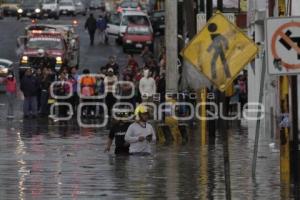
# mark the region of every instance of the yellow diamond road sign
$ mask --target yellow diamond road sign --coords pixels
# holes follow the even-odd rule
[[[239,73],[255,56],[258,50],[258,49],[254,42],[249,38],[227,19],[224,15],[219,12],[217,12],[208,22],[204,28],[199,32],[182,52],[183,57],[187,60],[217,86],[220,91],[224,91],[229,86]]]

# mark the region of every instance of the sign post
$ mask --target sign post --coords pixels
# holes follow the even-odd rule
[[[220,12],[217,12],[213,17],[209,19],[207,23],[200,32],[196,35],[182,52],[182,56],[194,66],[198,71],[202,73],[218,88],[221,93],[218,96],[219,102],[225,103],[225,91],[232,83],[246,64],[248,64],[255,56],[258,51],[257,47],[254,43]],[[231,199],[230,172],[228,138],[225,121],[222,117],[224,107],[219,116],[219,131],[222,130],[223,142],[224,164],[225,185],[226,191],[226,199]],[[218,1],[221,8],[222,6],[222,1]]]
[[[289,122],[288,125],[284,127],[280,127],[281,148],[280,152],[281,154],[280,158],[281,162],[281,179],[282,183],[289,184],[291,180],[290,174],[291,168],[293,169],[292,173],[294,178],[295,187],[299,186],[298,159],[298,146],[299,142],[298,135],[298,118],[297,85],[297,78],[296,74],[300,74],[300,17],[282,17],[278,18],[273,18],[267,19],[266,23],[267,53],[268,57],[267,60],[269,68],[269,73],[272,75],[282,75],[281,79],[281,112],[285,113],[289,113],[289,108],[288,104],[289,100],[289,82],[287,75],[291,75],[290,81],[291,83],[291,104],[292,102],[291,116],[288,114],[288,121],[293,123],[291,127]],[[290,131],[292,131],[293,137],[292,145],[290,145]],[[290,158],[290,147],[292,147],[292,153]]]

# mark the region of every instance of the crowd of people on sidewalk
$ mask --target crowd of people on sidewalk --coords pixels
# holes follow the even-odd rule
[[[165,92],[165,52],[163,49],[157,61],[149,48],[145,48],[140,55],[144,64],[140,66],[134,54],[128,54],[128,59],[125,66],[120,66],[117,61],[115,56],[110,56],[106,65],[99,67],[97,71],[92,72],[88,69],[81,70],[74,67],[62,67],[59,73],[52,68],[45,67],[36,69],[30,68],[26,69],[25,73],[20,78],[20,87],[21,95],[17,93],[17,81],[12,72],[7,76],[6,83],[6,91],[10,99],[9,103],[14,102],[12,99],[18,95],[24,100],[23,107],[24,118],[48,117],[51,114],[50,109],[51,105],[56,102],[63,103],[68,103],[72,105],[73,114],[67,106],[59,106],[58,113],[55,113],[60,117],[65,117],[77,113],[79,103],[100,102],[106,104],[109,116],[111,116],[111,111],[115,103],[120,102],[125,102],[130,104],[135,108],[137,104],[146,101],[153,101],[153,95],[158,93],[163,97]],[[91,118],[96,117],[101,115],[101,109],[86,105],[82,112],[83,117]],[[13,118],[13,112],[14,104],[9,104],[8,118]]]

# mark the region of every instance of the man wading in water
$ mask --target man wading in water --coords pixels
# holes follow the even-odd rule
[[[147,123],[149,116],[148,108],[147,107],[143,105],[139,105],[136,109],[135,111],[136,121],[132,124],[129,127],[126,133],[125,137],[125,141],[129,143],[130,145],[129,151],[130,155],[151,155],[152,152],[151,147],[151,143],[154,143],[156,140],[156,136],[153,128],[151,124]]]

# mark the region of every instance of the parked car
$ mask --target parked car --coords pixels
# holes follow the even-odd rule
[[[158,35],[164,35],[165,29],[165,11],[163,10],[159,10],[161,11],[156,11],[152,12],[150,18],[152,25],[154,33]]]
[[[17,11],[17,19],[20,19],[21,17],[38,18],[42,18],[43,16],[42,8],[42,4],[41,4],[40,0],[33,0],[29,1],[23,1],[20,7]]]
[[[59,10],[61,15],[71,15],[76,16],[77,12],[76,14],[76,9],[75,2],[72,0],[60,0],[59,5]]]
[[[105,9],[105,2],[102,0],[91,0],[89,8],[92,10],[100,9],[104,7]]]
[[[132,1],[128,0],[126,1],[122,1],[124,2],[120,3],[117,9],[117,12],[132,11],[142,11],[142,7],[140,5],[137,1]]]
[[[122,14],[118,13],[111,13],[108,17],[108,24],[107,31],[108,35],[116,37],[118,37],[120,30],[120,26],[121,22]]]
[[[86,15],[86,8],[82,1],[83,0],[74,0],[75,4],[76,12],[76,14],[80,14],[84,16]]]
[[[42,7],[42,9],[44,17],[55,18],[55,19],[59,19],[59,0],[43,0]]]
[[[8,75],[9,71],[13,70],[13,62],[9,60],[5,59],[0,59],[0,79],[4,80],[3,79]],[[5,91],[5,87],[3,83],[2,82],[1,80],[0,82],[0,90],[1,92]]]
[[[20,8],[21,0],[3,0],[1,1],[0,2],[1,2],[0,7],[1,8],[3,9],[3,12],[5,16],[16,16],[17,14],[17,10]]]
[[[130,24],[142,25],[149,26],[152,32],[152,26],[149,18],[147,14],[143,12],[139,11],[125,11],[125,12],[113,14],[109,17],[108,24],[107,33],[112,36],[116,36],[116,40],[118,44],[122,44],[122,39],[126,30],[127,26]]]
[[[152,30],[150,26],[140,25],[129,25],[127,28],[123,38],[123,50],[125,53],[129,51],[129,50],[134,51],[139,51],[143,50],[147,45],[152,51],[153,47],[153,43],[154,39],[153,38],[153,34]]]

